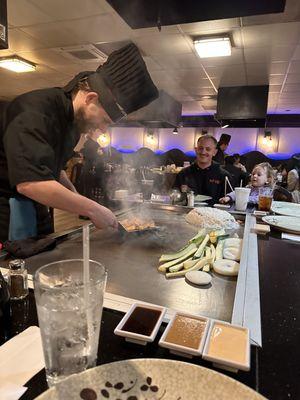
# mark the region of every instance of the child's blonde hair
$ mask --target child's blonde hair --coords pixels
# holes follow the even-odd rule
[[[271,165],[267,162],[263,162],[263,163],[256,164],[253,169],[252,172],[252,174],[254,170],[259,167],[260,168],[264,169],[266,173],[268,181],[267,185],[271,187],[273,187],[275,183],[275,173]]]

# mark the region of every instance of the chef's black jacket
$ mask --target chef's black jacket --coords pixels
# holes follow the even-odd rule
[[[223,166],[225,165],[225,155],[224,151],[219,148],[218,147],[216,155],[213,158],[213,160]]]
[[[17,195],[16,186],[23,182],[58,180],[60,172],[64,167],[69,158],[71,158],[73,149],[78,141],[80,136],[74,123],[74,114],[71,96],[59,88],[51,88],[29,92],[18,97],[11,102],[0,117],[0,241],[6,240],[9,221],[9,214],[8,199]]]
[[[80,150],[83,155],[83,166],[81,175],[80,180],[79,188],[79,192],[87,198],[94,199],[93,193],[93,189],[97,187],[100,188],[102,187],[102,182],[104,167],[103,157],[98,154],[98,150],[100,149],[100,145],[97,142],[90,138],[88,138],[84,144],[84,147]]]
[[[212,197],[211,203],[217,203],[220,198],[224,196],[225,184],[225,176],[230,177],[228,173],[218,163],[212,162],[211,166],[204,169],[199,168],[196,162],[190,166],[184,169],[178,173],[175,183],[175,187],[179,188],[183,185],[187,185],[189,189],[193,191],[195,195],[199,194],[206,195]]]

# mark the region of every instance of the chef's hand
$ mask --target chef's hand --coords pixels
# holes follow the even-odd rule
[[[109,209],[98,204],[97,205],[90,216],[91,220],[98,229],[102,229],[110,227],[117,229],[118,227],[118,222],[115,216]]]

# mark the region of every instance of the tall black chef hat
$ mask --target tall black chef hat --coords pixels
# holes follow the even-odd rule
[[[86,79],[89,85],[91,90],[97,92],[99,96],[99,101],[107,113],[114,122],[119,120],[126,115],[147,105],[158,97],[158,91],[151,78],[148,72],[144,61],[137,47],[132,43],[110,54],[106,62],[102,65],[94,72],[87,71],[79,74],[71,81],[67,85],[64,89],[69,92],[75,87],[79,80]]]
[[[227,134],[221,134],[218,144],[219,145],[223,144],[227,144],[227,145],[229,144],[231,139],[231,135]]]

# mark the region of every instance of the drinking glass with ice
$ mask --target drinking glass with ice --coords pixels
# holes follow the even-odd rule
[[[42,267],[36,272],[34,285],[38,316],[42,340],[47,380],[49,387],[72,374],[80,372],[96,365],[100,328],[107,274],[105,269],[100,263],[89,260],[89,281],[84,285],[83,260],[74,259],[55,262]]]

